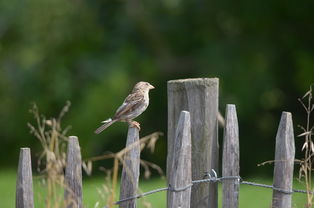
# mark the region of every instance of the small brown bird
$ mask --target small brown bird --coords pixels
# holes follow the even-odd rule
[[[122,105],[118,108],[113,118],[110,118],[104,121],[101,122],[104,123],[104,124],[95,130],[95,133],[98,134],[107,128],[114,123],[118,121],[124,122],[128,122],[130,126],[131,125],[134,126],[140,129],[140,124],[137,122],[132,120],[141,114],[145,111],[149,104],[149,91],[150,89],[154,89],[154,86],[153,86],[147,82],[145,82],[141,81],[136,84],[131,92],[124,101]]]

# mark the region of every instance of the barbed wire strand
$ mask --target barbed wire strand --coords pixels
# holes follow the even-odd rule
[[[204,179],[195,180],[186,186],[178,188],[172,187],[169,183],[169,187],[160,188],[153,190],[140,194],[130,197],[125,198],[115,202],[116,205],[126,201],[142,198],[142,197],[153,194],[159,192],[165,191],[178,192],[184,191],[189,188],[195,185],[203,183],[214,183],[221,182],[225,180],[236,180],[238,184],[242,184],[259,187],[272,189],[273,190],[284,193],[284,194],[303,193],[308,193],[308,191],[304,190],[295,189],[289,190],[287,190],[275,187],[273,185],[269,185],[258,183],[253,182],[245,181],[239,176],[227,176],[217,177],[217,173],[213,170],[210,172],[213,174],[207,173],[209,172],[205,173]],[[314,192],[310,191],[309,194],[314,194]]]

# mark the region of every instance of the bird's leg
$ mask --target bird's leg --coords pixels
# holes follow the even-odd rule
[[[128,122],[130,126],[130,127],[134,127],[138,128],[138,130],[142,129],[140,127],[140,123],[137,122],[132,120],[129,120]]]

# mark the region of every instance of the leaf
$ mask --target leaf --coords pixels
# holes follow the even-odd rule
[[[309,95],[310,93],[311,95],[311,90],[307,91],[306,94],[301,98],[303,99]]]
[[[300,134],[296,137],[300,137],[309,135],[313,132],[309,131],[306,131],[308,132],[305,132],[301,134]]]
[[[303,126],[299,125],[296,125],[303,130],[305,133],[306,130]]]
[[[95,204],[94,208],[98,208],[99,206],[99,202],[98,200]]]
[[[312,141],[311,142],[311,151],[314,152],[314,145]]]
[[[302,152],[305,148],[309,147],[308,146],[307,142],[305,142],[302,147],[302,151],[301,149]]]
[[[85,171],[88,176],[90,176],[92,172],[92,161],[85,161],[83,162],[82,163],[82,167],[84,171]]]

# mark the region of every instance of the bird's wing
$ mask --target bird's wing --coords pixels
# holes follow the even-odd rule
[[[133,93],[133,94],[128,95],[126,99],[124,101],[122,105],[118,108],[114,117],[115,118],[119,118],[121,115],[126,114],[131,111],[132,111],[144,102],[144,95],[142,94],[137,93]]]

